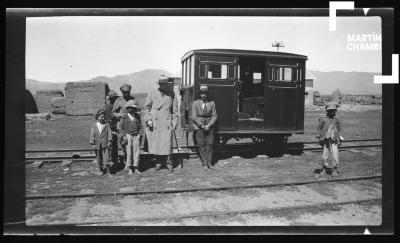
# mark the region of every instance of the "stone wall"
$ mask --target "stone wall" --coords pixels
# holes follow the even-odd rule
[[[65,88],[65,103],[66,101],[65,110],[67,115],[95,115],[99,108],[105,108],[106,101],[106,97],[109,91],[109,88],[107,84],[102,82],[67,82]]]
[[[50,107],[51,113],[56,114],[65,114],[66,112],[66,98],[64,97],[53,97],[51,101],[51,109]]]
[[[51,106],[51,102],[52,98],[58,97],[62,97],[64,96],[62,91],[60,90],[38,90],[34,96],[34,99],[36,103],[37,108],[39,113],[46,113],[50,112]]]
[[[342,94],[340,98],[339,99],[339,103],[347,104],[351,104],[356,105],[354,104],[365,105],[381,105],[382,103],[382,96],[378,95],[350,95]],[[314,97],[314,105],[320,106],[324,106],[327,103],[334,100],[334,101],[338,102],[337,97],[336,99],[331,95],[320,95]]]

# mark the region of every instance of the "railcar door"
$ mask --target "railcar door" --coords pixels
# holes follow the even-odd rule
[[[301,92],[303,88],[301,80],[304,72],[300,63],[295,61],[273,60],[267,60],[266,66],[268,79],[265,83],[264,89],[265,101],[264,112],[265,130],[283,131],[293,131],[298,129],[300,117],[303,113],[301,113],[301,99],[302,97]]]
[[[201,85],[207,85],[209,90],[209,97],[215,102],[218,116],[217,123],[219,130],[237,130],[237,96],[236,66],[236,58],[232,57],[208,56],[199,56],[199,72],[198,83],[196,91],[198,91]]]

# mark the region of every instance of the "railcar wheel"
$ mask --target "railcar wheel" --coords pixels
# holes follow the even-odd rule
[[[259,144],[264,144],[266,141],[264,137],[260,136],[252,136],[251,139],[252,139],[254,143]]]
[[[223,136],[219,136],[217,142],[218,140],[219,144],[223,145],[227,144],[227,141],[231,138],[228,138]]]
[[[271,137],[270,137],[269,141],[271,146],[273,147],[277,147],[278,148],[283,146],[287,144],[288,138],[288,136],[280,135],[275,135]]]

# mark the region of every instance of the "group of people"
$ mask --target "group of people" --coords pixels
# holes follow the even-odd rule
[[[123,97],[119,97],[114,91],[109,91],[108,98],[110,102],[104,109],[100,109],[95,116],[96,122],[92,125],[89,142],[93,147],[99,168],[98,175],[106,174],[118,159],[118,142],[122,147],[125,166],[124,170],[128,171],[129,175],[140,174],[140,146],[144,136],[148,144],[148,152],[154,155],[156,170],[160,170],[164,163],[171,174],[174,170],[171,158],[174,133],[178,125],[178,104],[176,96],[172,89],[172,81],[167,77],[162,77],[157,82],[159,87],[148,94],[143,109],[143,115],[144,125],[142,125],[141,112],[137,101],[131,94],[131,85],[123,84],[120,88]],[[198,148],[199,155],[204,172],[212,168],[212,163],[215,127],[217,119],[217,113],[215,103],[208,98],[208,86],[202,85],[199,90],[198,99],[193,102],[191,111],[195,141]],[[336,115],[338,104],[330,101],[326,106],[326,115],[319,118],[317,139],[323,148],[323,160],[322,167],[316,175],[318,177],[327,173],[337,177],[339,164],[338,147],[343,139],[341,135],[342,128],[341,121]],[[329,153],[332,154],[333,162],[329,163]]]
[[[96,122],[92,125],[89,142],[92,145],[96,155],[96,159],[99,169],[98,174],[103,175],[110,172],[112,167],[118,159],[118,143],[122,147],[125,166],[124,170],[128,171],[129,175],[141,174],[139,169],[140,163],[140,146],[144,137],[146,138],[148,146],[148,152],[154,155],[156,167],[156,170],[160,170],[164,164],[171,174],[174,170],[171,158],[173,143],[173,137],[178,125],[178,104],[176,96],[172,89],[172,81],[167,77],[161,77],[157,83],[159,87],[148,94],[143,109],[143,125],[141,117],[141,110],[137,101],[131,94],[131,85],[127,84],[123,84],[120,88],[123,97],[119,97],[115,92],[111,90],[108,95],[109,102],[104,109],[99,109],[95,116]],[[196,142],[199,147],[200,156],[204,170],[209,170],[212,166],[212,157],[214,138],[214,126],[217,119],[217,115],[215,105],[213,101],[208,100],[208,86],[201,86],[199,93],[200,98],[193,103],[192,116]]]

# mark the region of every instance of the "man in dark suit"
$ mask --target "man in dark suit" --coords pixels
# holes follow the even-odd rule
[[[217,119],[217,114],[215,104],[214,102],[208,99],[208,86],[202,85],[199,90],[199,94],[200,98],[194,101],[192,105],[192,114],[193,126],[195,133],[195,139],[198,146],[200,157],[202,164],[203,170],[206,171],[211,168],[212,164],[212,159],[214,140],[214,126]]]

